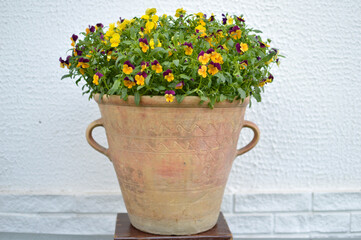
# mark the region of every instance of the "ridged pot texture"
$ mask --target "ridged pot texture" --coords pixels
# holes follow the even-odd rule
[[[213,109],[209,108],[206,103],[199,105],[199,97],[186,97],[181,103],[173,102],[168,104],[162,96],[142,96],[139,107],[134,104],[134,97],[129,97],[128,101],[124,101],[118,96],[103,96],[101,100],[98,94],[93,97],[98,103],[101,114],[101,118],[90,124],[87,130],[87,140],[94,148],[109,157],[114,166],[131,223],[134,227],[146,232],[165,235],[185,235],[194,234],[208,230],[215,225],[218,217],[225,187],[235,157],[248,151],[255,146],[259,138],[259,130],[255,124],[244,120],[244,116],[249,99],[217,103]],[[242,127],[252,128],[255,138],[246,146],[237,151],[237,143]],[[100,125],[105,128],[109,149],[104,148],[94,141],[91,130]]]

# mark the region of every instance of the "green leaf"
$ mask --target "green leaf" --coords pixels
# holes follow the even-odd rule
[[[220,96],[220,102],[222,102],[226,100],[228,98],[222,94]]]
[[[201,101],[207,101],[208,99],[208,97],[204,96],[200,96]]]
[[[186,95],[176,95],[176,99],[178,103],[181,103],[183,100],[185,96]]]
[[[158,44],[158,34],[160,33],[155,33],[154,36],[154,45],[157,46]]]
[[[151,78],[152,74],[150,74],[146,77],[145,82],[146,83],[144,84],[149,85],[149,82]]]
[[[141,85],[137,87],[137,90],[139,90],[145,87],[144,85]]]
[[[179,77],[183,79],[190,80],[190,76],[184,74],[180,74]]]
[[[239,88],[237,89],[239,94],[241,95],[239,96],[243,99],[246,98],[246,92],[241,88]]]
[[[140,95],[138,91],[137,90],[134,94],[134,97],[136,105],[139,105],[140,101]]]
[[[175,60],[173,60],[173,62],[177,68],[179,65],[179,60],[177,59]]]
[[[251,31],[257,33],[262,33],[262,31],[254,29]]]
[[[151,49],[150,56],[152,56],[159,52],[164,53],[167,51],[163,48],[161,47],[158,47],[154,48],[152,51]]]
[[[132,39],[136,39],[136,37],[137,29],[133,27],[130,29],[130,35]]]
[[[261,102],[261,97],[260,93],[253,93],[253,97],[258,101],[256,102]]]
[[[61,80],[66,79],[64,78],[68,78],[72,76],[72,74],[65,74],[67,75],[63,75],[61,78]]]
[[[128,99],[127,98],[127,88],[123,88],[122,91],[121,99],[122,98],[124,100]]]
[[[226,80],[225,76],[222,74],[224,73],[218,72],[215,76],[219,78],[222,83],[224,83]]]
[[[234,41],[231,39],[230,38],[227,42],[228,45],[232,48],[234,45]]]
[[[109,95],[111,95],[115,93],[118,89],[120,85],[121,81],[120,83],[120,80],[116,80],[111,88],[108,92]]]

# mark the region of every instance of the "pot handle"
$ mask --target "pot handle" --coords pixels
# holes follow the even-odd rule
[[[249,128],[254,132],[254,136],[251,142],[245,146],[240,149],[237,150],[237,152],[236,156],[239,156],[247,152],[253,148],[258,143],[260,136],[260,131],[258,127],[255,123],[248,121],[245,120],[243,124],[242,128],[247,127],[245,128]]]
[[[97,120],[96,120],[89,124],[86,130],[86,138],[88,142],[94,149],[107,156],[108,156],[108,149],[107,149],[96,142],[93,138],[92,133],[93,129],[100,126],[104,127],[102,119],[101,118]]]

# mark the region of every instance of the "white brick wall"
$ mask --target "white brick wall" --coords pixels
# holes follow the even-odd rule
[[[291,238],[361,238],[361,193],[356,192],[316,192],[312,193],[302,192],[243,193],[231,194],[226,194],[222,203],[222,209],[235,239],[268,238],[286,239]],[[0,232],[17,233],[27,233],[89,235],[112,235],[114,231],[116,212],[126,212],[120,193],[95,193],[67,194],[63,193],[53,194],[18,193],[0,192]]]
[[[22,232],[72,234],[112,234],[115,212],[126,210],[117,193],[119,187],[113,167],[106,158],[92,149],[85,140],[84,133],[87,124],[99,117],[99,110],[94,102],[81,95],[81,90],[72,82],[59,80],[64,73],[57,60],[70,46],[70,36],[83,30],[90,24],[101,22],[107,25],[120,17],[142,16],[146,7],[156,7],[160,13],[172,14],[177,8],[182,7],[191,12],[223,13],[244,14],[247,24],[263,31],[263,36],[272,39],[274,45],[286,56],[279,69],[274,69],[275,82],[267,87],[261,104],[254,103],[251,109],[247,109],[246,119],[251,120],[259,125],[262,137],[255,149],[237,159],[234,163],[228,183],[222,208],[235,235],[240,238],[331,238],[361,237],[361,196],[360,189],[361,177],[360,144],[361,88],[357,85],[360,77],[361,47],[361,6],[360,2],[343,0],[335,1],[267,1],[225,0],[221,1],[191,0],[137,0],[130,4],[126,1],[110,0],[42,1],[34,0],[0,1],[0,73],[0,231],[15,233]],[[106,145],[104,131],[95,129],[95,138]],[[240,145],[244,145],[251,136],[245,129],[240,138]],[[92,230],[83,230],[84,223],[90,225]],[[71,193],[52,194],[53,191],[63,191]],[[99,191],[110,192],[102,194],[87,194]],[[276,189],[274,193],[267,193],[268,189]]]

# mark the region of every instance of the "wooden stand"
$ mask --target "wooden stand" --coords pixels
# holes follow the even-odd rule
[[[199,239],[206,240],[232,240],[232,235],[221,211],[218,219],[217,224],[211,229],[205,232],[193,235],[179,236],[174,236],[156,235],[143,232],[137,229],[132,226],[126,213],[118,213],[117,216],[116,227],[115,231],[114,240],[128,240],[132,239],[133,240],[137,239],[148,240],[174,240],[172,239],[181,240]]]

